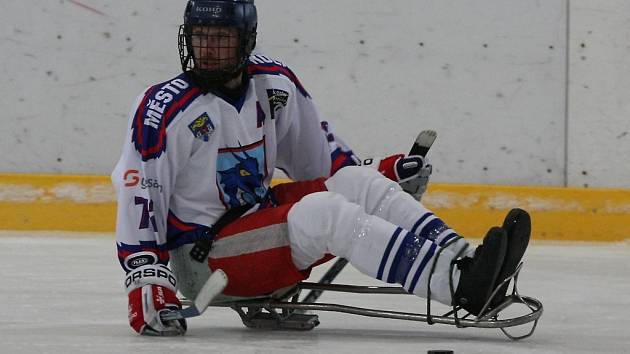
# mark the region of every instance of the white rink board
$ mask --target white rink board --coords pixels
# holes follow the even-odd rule
[[[397,151],[406,152],[418,131],[424,128],[436,129],[439,136],[429,156],[435,163],[435,180],[450,182],[472,181],[481,183],[561,185],[563,181],[563,153],[555,145],[564,139],[564,12],[563,1],[372,1],[354,0],[342,2],[345,6],[335,7],[338,1],[302,2],[300,6],[277,11],[278,17],[295,18],[295,22],[262,22],[261,27],[284,40],[278,45],[267,36],[260,42],[271,51],[282,53],[295,37],[300,40],[287,59],[301,73],[306,87],[310,87],[324,117],[329,118],[361,156],[378,156]]]
[[[628,25],[630,18],[630,2],[622,0],[572,0],[572,33],[570,47],[570,63],[569,67],[571,80],[569,88],[570,95],[569,156],[573,156],[568,172],[569,184],[576,186],[585,186],[630,187],[630,164],[627,159],[630,154],[630,101],[627,96],[630,91],[630,40],[630,29]]]
[[[627,310],[630,306],[630,285],[627,281],[627,260],[630,255],[630,244],[532,244],[528,252],[519,285],[521,293],[541,299],[545,307],[543,316],[533,337],[520,342],[509,341],[499,330],[462,329],[441,325],[429,326],[423,323],[398,321],[331,313],[320,313],[321,325],[311,332],[257,331],[246,329],[232,310],[211,308],[199,318],[191,319],[186,337],[168,338],[139,337],[128,327],[126,315],[126,298],[122,284],[123,273],[115,258],[114,235],[38,234],[34,237],[23,234],[2,232],[0,236],[0,257],[3,261],[3,284],[0,288],[0,297],[5,305],[0,320],[0,339],[3,353],[190,353],[340,353],[423,353],[431,349],[450,349],[458,353],[624,353],[630,345],[627,330],[630,326]],[[424,311],[424,302],[412,296],[325,294],[320,299],[325,302],[343,301],[350,305],[369,307],[386,307],[403,311]],[[339,276],[339,282],[361,284],[379,284],[348,267]],[[324,269],[314,271],[313,279],[318,279]]]
[[[630,84],[627,68],[628,6],[624,1],[578,1],[558,0],[429,1],[425,0],[318,0],[259,0],[259,49],[290,64],[317,102],[323,117],[333,122],[333,127],[363,157],[405,151],[419,129],[432,128],[441,133],[431,155],[435,168],[434,181],[528,185],[563,185],[566,171],[570,185],[630,187],[630,166],[621,159],[630,152],[628,106],[623,95]],[[182,20],[184,1],[160,0],[138,0],[131,2],[113,2],[101,0],[32,1],[8,0],[0,2],[0,55],[5,82],[0,91],[0,104],[3,108],[0,150],[0,172],[33,172],[109,174],[118,158],[132,102],[147,85],[169,79],[179,71],[176,43],[177,27]],[[570,54],[570,86],[567,86],[567,13],[571,13]],[[566,89],[570,88],[569,123],[565,122]],[[565,139],[569,139],[569,156],[565,155]],[[586,49],[578,46],[587,40]]]

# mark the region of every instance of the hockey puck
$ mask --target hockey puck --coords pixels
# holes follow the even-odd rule
[[[428,350],[427,354],[454,354],[454,351],[450,350]]]

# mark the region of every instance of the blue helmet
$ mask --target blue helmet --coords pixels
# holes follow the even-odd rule
[[[180,26],[178,40],[180,59],[183,71],[189,73],[195,81],[203,85],[213,85],[225,83],[240,74],[256,44],[257,26],[257,12],[253,0],[188,0],[184,15],[184,23]],[[213,27],[234,28],[239,38],[231,40],[227,39],[221,43],[236,42],[235,47],[221,47],[235,53],[235,57],[230,59],[229,63],[206,65],[202,65],[207,58],[198,58],[200,52],[198,44],[194,47],[195,43],[200,43],[193,40],[195,27]],[[203,49],[210,50],[207,44],[209,37],[205,37]],[[220,47],[212,47],[216,49]]]

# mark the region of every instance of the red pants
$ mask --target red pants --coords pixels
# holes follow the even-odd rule
[[[311,269],[299,270],[293,263],[288,239],[287,216],[292,205],[308,194],[327,190],[323,178],[311,181],[295,182],[277,185],[271,190],[280,206],[262,209],[240,218],[224,227],[216,237],[209,258],[209,265],[211,269],[222,269],[228,275],[228,284],[223,294],[234,296],[256,296],[265,295],[282,288],[293,285],[309,277]],[[335,257],[328,255],[313,265],[314,266],[325,262]]]

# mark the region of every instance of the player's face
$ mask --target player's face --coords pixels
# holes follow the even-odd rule
[[[207,70],[214,70],[226,68],[236,64],[238,41],[238,33],[237,28],[221,27],[193,26],[191,42],[193,49],[195,65],[196,68]]]

